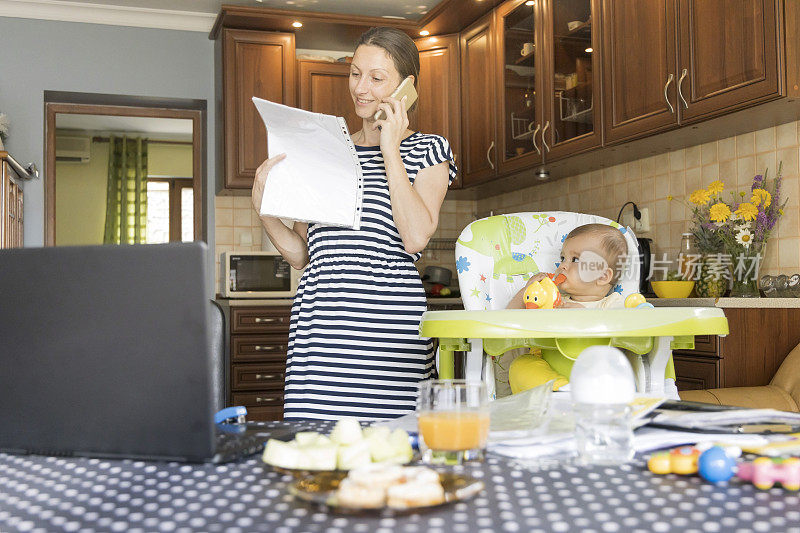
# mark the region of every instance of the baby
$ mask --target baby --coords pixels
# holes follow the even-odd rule
[[[619,229],[605,224],[586,224],[573,229],[564,240],[559,265],[553,277],[563,274],[565,278],[558,286],[563,296],[563,308],[595,308],[604,309],[625,307],[622,295],[613,290],[620,278],[621,264],[627,253],[627,242]],[[509,381],[513,394],[555,380],[553,389],[557,390],[569,382],[563,374],[556,371],[542,357],[538,350],[534,349],[531,353],[519,357],[513,361],[509,369]],[[546,275],[538,272],[511,300],[506,308],[523,308],[523,294],[530,283],[543,279]]]

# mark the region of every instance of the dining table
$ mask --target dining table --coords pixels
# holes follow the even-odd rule
[[[524,464],[491,453],[481,462],[439,467],[483,481],[484,489],[472,498],[422,510],[345,513],[325,505],[303,501],[289,492],[295,477],[275,470],[257,454],[224,464],[166,462],[124,459],[0,454],[0,532],[98,531],[141,532],[319,532],[408,533],[619,531],[665,532],[800,531],[800,495],[779,487],[763,490],[736,478],[726,483],[713,484],[695,476],[651,474],[646,467],[646,456],[636,456],[631,462],[617,466],[583,466],[568,462]],[[333,421],[279,421],[258,423],[262,432],[300,428],[326,433],[333,429]]]

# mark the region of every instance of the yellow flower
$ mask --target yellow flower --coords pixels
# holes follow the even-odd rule
[[[703,205],[707,203],[710,199],[709,192],[703,189],[697,189],[690,195],[689,199],[693,204],[698,205]]]
[[[770,206],[771,202],[771,194],[763,188],[757,188],[752,191],[751,203],[757,206],[763,202],[763,206],[765,209]]]
[[[719,180],[715,180],[708,186],[707,190],[709,194],[717,194],[723,191],[724,187],[724,183],[723,182]]]
[[[672,201],[674,198],[672,195],[668,195],[667,197],[668,201]]]
[[[731,213],[729,206],[723,202],[718,202],[711,206],[709,214],[712,221],[717,222],[724,222],[730,217]]]
[[[746,221],[751,221],[755,219],[758,213],[757,207],[751,203],[744,202],[746,203],[741,203],[735,213],[741,217]]]
[[[784,213],[782,209],[779,209],[778,211],[780,216],[781,214],[781,217]]]

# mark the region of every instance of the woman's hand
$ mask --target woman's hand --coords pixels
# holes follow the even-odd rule
[[[387,151],[394,150],[399,151],[400,144],[403,139],[408,128],[409,122],[407,112],[405,108],[405,101],[407,97],[403,96],[403,101],[387,97],[378,107],[386,112],[386,119],[375,121],[373,127],[380,128],[380,147],[385,156]]]
[[[256,211],[260,213],[261,202],[268,174],[275,165],[286,157],[286,154],[280,154],[272,158],[265,160],[257,169],[255,175],[251,196],[252,203]]]

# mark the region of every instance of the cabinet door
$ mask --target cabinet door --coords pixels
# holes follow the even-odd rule
[[[780,96],[778,76],[777,18],[774,0],[679,0],[679,37],[680,65],[677,73],[682,122],[704,119],[711,115],[762,102]]]
[[[677,125],[676,62],[676,19],[675,0],[604,0],[602,16],[603,35],[604,131],[606,143],[613,142],[647,133],[668,129]]]
[[[305,110],[344,117],[351,135],[362,128],[362,119],[356,114],[349,88],[350,63],[340,62],[333,63],[314,61],[298,61],[299,107]]]
[[[497,73],[498,137],[497,158],[499,162],[499,172],[504,173],[530,167],[542,161],[543,145],[537,139],[541,140],[541,134],[545,126],[542,109],[541,87],[543,64],[542,41],[539,28],[537,4],[518,0],[513,0],[503,4],[496,10],[495,27],[496,54],[494,62],[498,67]]]
[[[238,189],[248,189],[252,187],[255,171],[267,156],[267,147],[265,127],[251,100],[253,96],[291,106],[295,106],[295,54],[294,35],[284,33],[223,29],[223,89],[224,111],[223,125],[224,131],[224,180],[225,188]]]
[[[679,354],[673,354],[673,358],[676,374],[676,385],[679,391],[692,390],[699,390],[717,388],[719,385],[720,360],[712,358],[695,357]]]
[[[495,131],[496,118],[495,105],[495,59],[492,38],[492,12],[461,33],[460,41],[461,60],[462,130],[462,145],[464,156],[462,162],[462,182],[465,187],[493,179],[497,174],[498,152]]]
[[[600,62],[602,45],[600,41],[599,22],[601,15],[600,0],[573,0],[569,2],[546,0],[544,4],[542,30],[547,67],[544,79],[544,102],[547,110],[545,138],[547,152],[544,159],[553,160],[601,145],[601,118],[601,81]]]
[[[449,141],[459,167],[462,166],[460,144],[461,135],[460,128],[460,93],[458,36],[454,34],[416,40],[420,58],[420,72],[417,88],[419,95],[416,110],[410,114],[410,129],[417,131],[442,135]],[[462,168],[451,188],[460,188]]]

